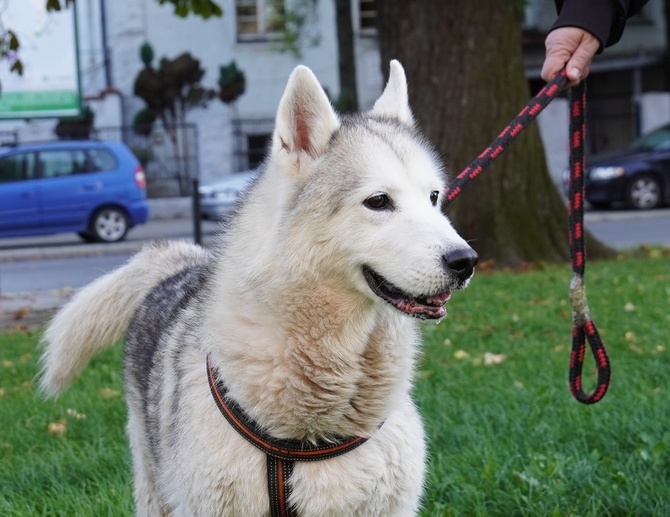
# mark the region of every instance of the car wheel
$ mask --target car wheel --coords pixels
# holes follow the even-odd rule
[[[92,218],[89,233],[93,240],[99,242],[117,242],[123,239],[126,235],[129,228],[128,218],[125,212],[121,209],[113,207],[105,207],[96,211]]]
[[[635,177],[628,185],[627,190],[627,198],[630,205],[637,209],[651,209],[660,205],[661,199],[661,186],[659,180],[654,176],[650,174],[643,174]]]

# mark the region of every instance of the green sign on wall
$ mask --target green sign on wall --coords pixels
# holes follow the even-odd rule
[[[4,24],[17,33],[20,43],[19,56],[24,66],[24,72],[22,76],[9,72],[11,61],[0,62],[0,119],[20,119],[76,116],[80,114],[81,104],[77,44],[76,15],[74,7],[58,12],[47,13],[44,0],[24,0],[20,2],[7,2],[3,16]]]

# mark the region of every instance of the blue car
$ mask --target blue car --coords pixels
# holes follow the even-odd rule
[[[670,123],[644,135],[634,142],[627,149],[587,158],[585,180],[585,199],[596,209],[606,209],[619,204],[636,209],[654,209],[670,202]],[[564,188],[567,194],[567,170],[564,176]]]
[[[77,232],[85,241],[114,242],[124,239],[129,229],[148,220],[145,174],[139,162],[126,145],[120,142],[80,141],[64,141],[35,144],[29,144],[0,148],[0,237],[14,237],[69,232]]]

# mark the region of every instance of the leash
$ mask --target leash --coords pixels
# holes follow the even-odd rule
[[[368,438],[360,437],[336,438],[327,441],[305,442],[300,440],[278,439],[271,436],[246,414],[242,408],[227,396],[228,391],[224,383],[216,377],[208,356],[207,361],[207,376],[211,392],[218,408],[228,422],[243,438],[266,454],[267,464],[268,489],[270,500],[270,517],[296,517],[297,513],[294,507],[288,503],[292,486],[287,482],[293,471],[295,461],[315,461],[328,459],[347,453],[366,442]]]
[[[584,273],[586,260],[584,236],[584,185],[585,157],[584,152],[585,132],[586,86],[582,80],[579,85],[570,89],[570,168],[568,202],[569,240],[572,272],[569,294],[573,318],[572,345],[569,367],[569,389],[574,398],[584,404],[592,404],[602,400],[610,384],[611,370],[607,352],[590,315],[586,299]],[[553,99],[557,97],[569,82],[564,69],[544,86],[541,90],[485,150],[455,178],[445,191],[447,203],[451,202],[498,157]],[[582,385],[582,372],[586,346],[588,340],[597,368],[597,385],[591,393],[584,393]]]

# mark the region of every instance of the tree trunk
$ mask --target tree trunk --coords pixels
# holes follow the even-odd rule
[[[387,69],[390,59],[398,58],[407,72],[411,105],[420,126],[444,158],[448,168],[454,176],[481,153],[527,102],[530,96],[522,62],[520,12],[516,2],[495,0],[429,0],[419,1],[388,0],[377,3],[380,43],[383,66]],[[532,124],[517,141],[452,204],[448,213],[463,237],[468,239],[483,259],[494,259],[497,265],[517,265],[523,262],[564,260],[568,258],[566,209],[549,176],[538,129]],[[587,243],[590,257],[606,255],[609,250],[589,236]]]
[[[352,23],[352,15],[351,0],[335,0],[338,52],[338,56],[340,84],[340,92],[337,104],[339,110],[345,112],[354,112],[358,111],[358,102],[356,82],[356,74],[354,48],[354,37]]]

